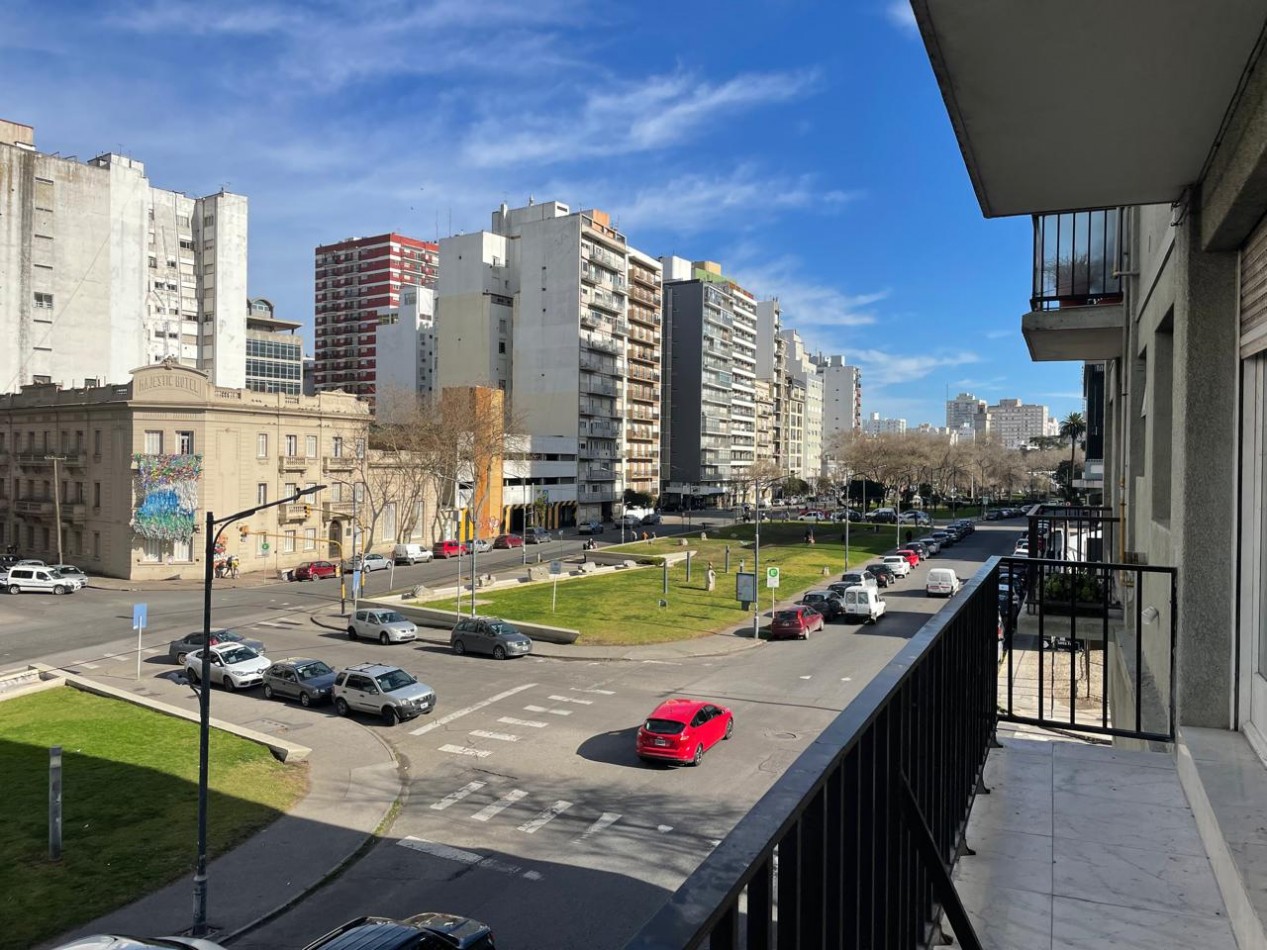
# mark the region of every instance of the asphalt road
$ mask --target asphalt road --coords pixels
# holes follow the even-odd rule
[[[349,918],[369,913],[402,916],[433,909],[468,914],[492,924],[502,947],[600,948],[622,946],[807,746],[944,601],[925,597],[922,581],[929,566],[945,566],[970,575],[988,555],[1010,552],[1017,526],[988,524],[884,593],[889,614],[876,626],[833,625],[808,640],[770,643],[729,657],[652,661],[573,661],[536,657],[498,663],[425,644],[390,646],[354,642],[308,623],[306,613],[338,601],[335,581],[217,592],[215,623],[235,625],[264,641],[270,655],[317,655],[334,666],[390,657],[436,689],[440,701],[433,716],[392,727],[361,721],[392,745],[410,775],[408,799],[388,834],[362,860],[288,913],[232,944],[237,949],[300,946]],[[131,594],[89,590],[67,598],[21,596],[0,599],[0,669],[18,652],[107,677],[135,676],[130,603],[143,596],[149,602],[153,633],[147,639],[143,673],[156,693],[175,693],[192,705],[192,693],[178,690],[164,652],[169,637],[197,627],[202,613],[198,594]],[[659,701],[675,694],[709,698],[735,710],[735,738],[712,749],[699,769],[643,765],[632,753],[635,728]],[[269,732],[271,705],[255,694],[215,694],[217,715]],[[454,564],[410,568],[420,583],[457,572]],[[320,729],[332,712],[311,709],[311,728]],[[518,560],[518,551],[496,554]]]

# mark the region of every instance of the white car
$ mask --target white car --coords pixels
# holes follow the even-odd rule
[[[88,577],[83,571],[73,565],[63,564],[56,564],[51,567],[62,577],[77,583],[80,590],[88,585]]]
[[[948,568],[934,568],[929,571],[926,586],[926,596],[937,596],[952,597],[961,589],[962,583],[953,570]]]
[[[912,569],[907,558],[899,555],[888,555],[883,558],[883,563],[891,569],[894,573],[900,577],[907,577]]]
[[[227,691],[260,685],[263,681],[263,673],[272,665],[272,661],[249,647],[238,644],[227,643],[210,647],[210,680],[212,684],[222,685]],[[202,649],[188,653],[185,660],[186,676],[191,683],[197,684],[200,680],[202,665]]]
[[[1027,539],[1022,538],[1016,542],[1013,553],[1014,556],[1028,556],[1029,552],[1029,547]]]
[[[361,638],[376,639],[382,644],[406,642],[415,640],[417,635],[417,626],[395,610],[372,608],[370,609],[358,609],[350,619],[347,631],[349,638],[355,640]]]

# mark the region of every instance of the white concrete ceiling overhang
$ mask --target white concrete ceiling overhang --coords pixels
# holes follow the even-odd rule
[[[1175,201],[1186,185],[1197,181],[1267,18],[1264,0],[910,0],[984,215],[988,217]]]

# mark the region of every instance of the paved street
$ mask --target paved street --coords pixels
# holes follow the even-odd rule
[[[930,563],[970,574],[990,554],[1009,552],[1018,526],[982,524],[976,533],[885,592],[890,613],[873,628],[834,624],[807,640],[769,643],[731,656],[659,661],[578,661],[539,656],[505,662],[456,655],[434,644],[387,646],[351,642],[342,634],[313,625],[310,614],[338,607],[335,581],[217,592],[215,620],[260,638],[271,656],[316,655],[335,666],[390,657],[438,690],[435,714],[390,728],[367,719],[358,724],[391,744],[409,777],[407,801],[386,836],[358,863],[289,912],[232,943],[236,949],[298,946],[351,917],[368,913],[403,915],[442,908],[490,922],[506,947],[596,948],[621,946],[820,731],[944,601],[926,598],[922,581]],[[197,628],[202,613],[198,593],[135,593],[91,590],[63,598],[25,596],[0,599],[0,669],[35,657],[119,685],[135,685],[135,640],[129,633],[132,601],[147,599],[154,632],[147,636],[140,691],[193,710],[196,699],[165,658],[168,638]],[[708,697],[734,709],[735,737],[711,750],[699,769],[643,766],[632,753],[635,728],[658,701],[675,694]],[[305,730],[332,728],[333,712],[267,702],[258,695],[213,693],[213,715],[303,743]],[[456,575],[455,562],[397,570],[397,585]],[[500,558],[519,561],[517,550],[487,558],[493,571]],[[385,589],[384,572],[370,586]],[[213,919],[217,891],[210,883]]]

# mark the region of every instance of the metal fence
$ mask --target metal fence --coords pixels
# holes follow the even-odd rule
[[[914,947],[929,943],[935,923],[944,910],[963,948],[980,947],[949,879],[996,724],[998,571],[990,569],[969,580],[962,594],[931,618],[774,785],[627,946],[635,950],[769,948]]]

